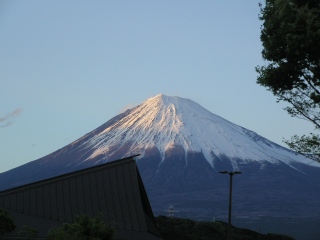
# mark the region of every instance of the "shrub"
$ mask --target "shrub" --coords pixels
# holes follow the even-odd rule
[[[95,217],[96,218],[91,218],[84,214],[80,214],[82,215],[77,216],[74,223],[71,224],[67,223],[60,227],[56,227],[50,230],[48,234],[48,240],[59,240],[63,239],[74,240],[109,240],[113,239],[114,231],[113,229],[109,227],[107,223],[103,220],[101,216]]]

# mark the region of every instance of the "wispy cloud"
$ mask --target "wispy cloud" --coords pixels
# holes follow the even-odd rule
[[[0,117],[0,126],[1,128],[10,126],[11,125],[14,123],[14,118],[18,117],[22,111],[24,109],[20,108],[18,108],[13,111],[2,117]]]

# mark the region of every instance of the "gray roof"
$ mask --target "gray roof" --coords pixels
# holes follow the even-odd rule
[[[0,207],[6,210],[16,223],[18,227],[15,233],[11,233],[9,236],[16,236],[19,228],[24,225],[35,228],[39,230],[39,237],[45,237],[49,229],[54,226],[58,226],[66,222],[73,222],[75,216],[84,213],[90,216],[96,216],[101,214],[105,221],[112,227],[116,229],[115,239],[145,239],[147,240],[160,239],[154,220],[152,210],[138,170],[135,161],[132,157],[93,167],[41,181],[0,192]]]

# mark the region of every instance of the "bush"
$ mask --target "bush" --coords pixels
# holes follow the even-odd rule
[[[91,218],[84,214],[80,214],[82,215],[77,216],[74,223],[70,224],[66,223],[61,227],[57,227],[50,230],[48,234],[48,240],[59,240],[63,239],[74,240],[109,240],[113,239],[114,231],[113,229],[109,227],[105,221],[104,222],[101,216]]]
[[[24,225],[18,233],[19,236],[23,237],[28,240],[36,239],[38,236],[38,230]]]
[[[14,231],[15,227],[14,221],[10,218],[7,212],[2,209],[0,209],[0,236],[10,232]]]

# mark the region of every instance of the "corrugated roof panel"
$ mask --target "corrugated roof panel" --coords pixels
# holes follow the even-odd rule
[[[75,216],[82,213],[88,214],[90,216],[96,216],[100,214],[111,226],[121,231],[121,235],[125,234],[128,230],[128,238],[135,232],[148,232],[150,227],[154,224],[152,212],[144,187],[136,166],[136,162],[131,158],[122,160],[71,173],[0,192],[0,206],[21,220],[30,219],[25,225],[36,228],[40,226],[47,228],[53,223],[62,222],[73,222]],[[41,233],[45,234],[50,229],[41,229]],[[154,228],[149,230],[154,233]]]

